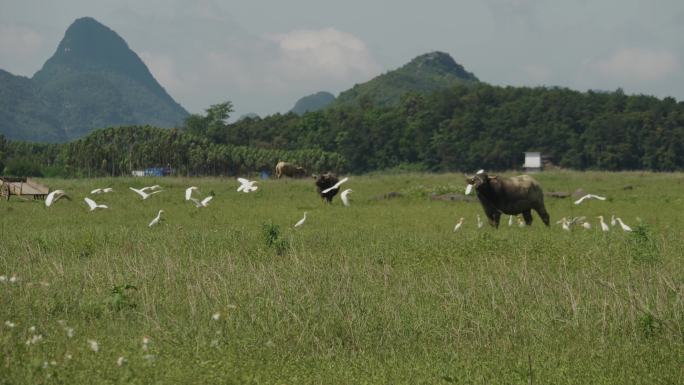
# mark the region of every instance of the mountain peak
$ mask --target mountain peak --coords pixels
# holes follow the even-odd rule
[[[367,100],[378,106],[392,106],[400,103],[402,96],[408,92],[414,92],[426,94],[454,86],[469,85],[479,82],[476,76],[467,71],[448,54],[443,52],[433,51],[416,57],[401,67],[378,76],[365,83],[359,84],[348,90],[341,93],[332,105],[337,106],[357,105],[361,99]]]
[[[335,100],[335,96],[329,92],[323,91],[303,97],[298,100],[295,105],[290,111],[298,115],[302,115],[307,112],[312,112],[320,110],[324,108]]]
[[[457,63],[448,53],[437,51],[427,53],[417,56],[402,68],[406,69],[423,70],[428,70],[434,72],[439,72],[447,74],[452,74],[465,80],[478,81],[478,79],[471,73],[465,70],[463,66]]]

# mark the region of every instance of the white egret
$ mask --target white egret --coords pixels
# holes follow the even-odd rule
[[[98,204],[93,200],[87,197],[83,199],[88,205],[90,208],[89,212],[90,211],[93,211],[99,208],[104,209],[108,209],[108,205]]]
[[[614,214],[612,215],[611,216],[611,223],[610,221],[611,226],[616,226],[617,224],[616,219]]]
[[[241,191],[245,193],[248,193],[252,191],[256,191],[259,187],[254,185],[258,181],[251,181],[244,178],[237,178],[237,179],[241,185],[238,187],[237,191],[239,192]]]
[[[94,194],[108,193],[113,192],[113,188],[99,188],[92,190],[90,193],[91,195]]]
[[[151,227],[157,224],[161,221],[161,214],[165,211],[160,209],[156,217],[149,223],[148,227]]]
[[[623,231],[627,232],[631,232],[632,230],[632,228],[624,223],[621,218],[617,217],[616,216],[616,220],[620,225],[623,230]]]
[[[583,224],[582,222],[582,227],[588,230],[592,229],[592,226],[590,222],[584,222]]]
[[[606,232],[610,231],[610,229],[608,225],[604,222],[604,220],[603,216],[599,216],[597,217],[600,221],[600,224],[602,231]]]
[[[465,191],[465,195],[470,195],[470,194],[472,191],[473,185],[471,184],[467,184]],[[476,175],[484,173],[484,169],[480,169],[474,174]]]
[[[191,199],[193,191],[198,190],[198,187],[194,186],[191,186],[185,190],[185,200],[187,201]]]
[[[454,227],[454,232],[458,231],[461,227],[463,223],[464,219],[465,218],[461,217]]]
[[[149,186],[141,188],[140,190],[142,191],[153,190],[160,190],[161,188],[161,186],[157,185],[152,185],[154,186]]]
[[[200,201],[195,198],[190,198],[190,202],[191,200],[195,205],[197,208],[206,207],[207,207],[209,203],[213,198],[213,196],[209,196]]]
[[[294,226],[295,228],[299,227],[303,225],[307,217],[307,213],[305,210],[303,218],[298,221]]]
[[[57,190],[50,192],[47,196],[45,202],[46,207],[49,207],[58,200],[62,197],[66,196],[66,195],[65,191],[61,190]]]
[[[568,220],[564,217],[563,216],[561,226],[562,224],[562,229],[566,231],[570,231],[570,224]]]
[[[593,194],[587,194],[573,203],[576,205],[577,205],[581,204],[584,200],[591,199],[596,199],[604,201],[608,198],[600,196]]]
[[[129,187],[129,189],[135,192],[141,196],[143,200],[145,200],[149,198],[151,196],[155,194],[163,191],[164,190],[159,190],[151,192],[152,193],[147,193],[141,189],[136,189],[132,187]]]
[[[348,195],[350,193],[354,191],[351,189],[345,189],[341,194],[341,199],[344,205],[344,206],[349,207],[350,205]]]
[[[477,214],[477,226],[478,228],[482,228],[484,224],[483,223],[479,214]]]
[[[332,186],[322,191],[321,190],[321,194],[325,194],[331,191],[339,188],[343,183],[347,182],[349,178],[347,177],[345,177]]]

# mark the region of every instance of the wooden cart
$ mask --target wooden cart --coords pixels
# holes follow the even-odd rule
[[[10,196],[16,196],[25,199],[44,200],[50,191],[49,188],[34,181],[28,178],[22,177],[6,177],[0,176],[0,197],[9,200]]]

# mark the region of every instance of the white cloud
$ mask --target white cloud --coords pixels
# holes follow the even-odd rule
[[[380,67],[374,59],[365,43],[353,35],[333,28],[327,28],[318,30],[297,30],[267,37],[278,44],[278,60],[274,64],[275,70],[294,80],[316,80],[320,78],[328,78],[339,80],[361,79],[375,75],[380,71]]]
[[[679,69],[679,62],[677,58],[673,53],[663,50],[652,50],[636,48],[624,48],[614,52],[607,58],[598,61],[593,65],[602,75],[627,82],[645,82],[662,80]]]
[[[41,49],[43,42],[43,37],[38,33],[31,29],[9,24],[11,25],[0,25],[0,56],[10,55],[29,56]]]

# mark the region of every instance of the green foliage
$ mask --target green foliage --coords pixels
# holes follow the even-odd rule
[[[266,246],[276,251],[276,254],[281,256],[285,254],[289,248],[289,244],[286,239],[283,238],[279,226],[270,222],[262,224],[262,233],[264,241]]]
[[[123,285],[117,285],[113,287],[110,291],[110,295],[107,300],[108,304],[112,310],[118,312],[122,310],[135,309],[137,305],[132,295],[132,294],[139,289],[135,286],[128,284]]]
[[[632,246],[631,250],[633,258],[636,262],[648,264],[658,262],[660,254],[659,247],[651,230],[646,224],[641,223],[634,227],[630,235],[631,237]]]
[[[3,174],[7,176],[13,176],[22,177],[26,176],[31,177],[38,177],[43,176],[41,169],[40,164],[30,159],[24,158],[15,158],[8,160],[4,169]]]

